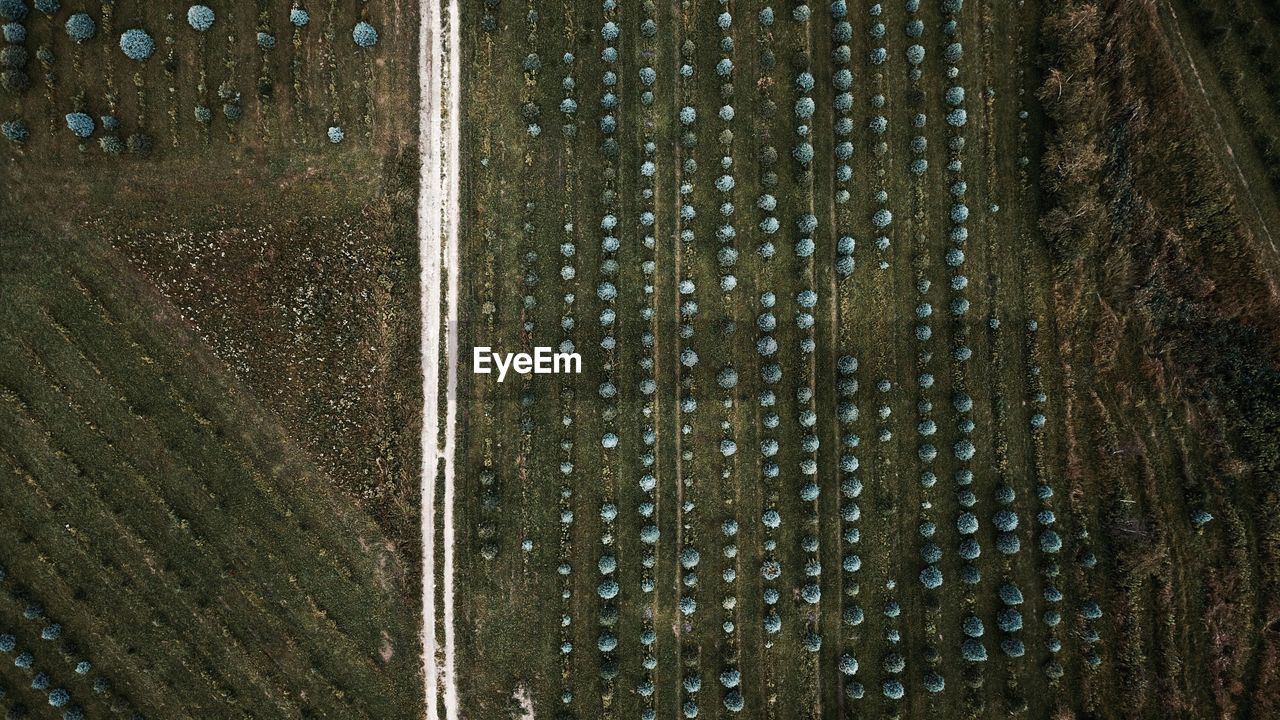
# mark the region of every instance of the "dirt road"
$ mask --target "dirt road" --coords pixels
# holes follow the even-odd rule
[[[459,144],[460,66],[457,0],[449,0],[445,16],[441,0],[430,0],[422,8],[419,32],[420,135],[419,231],[423,397],[422,451],[423,655],[427,719],[438,720],[443,700],[444,718],[460,718],[454,668],[455,644],[453,591],[454,537],[454,459],[458,333],[457,329],[459,180]],[[443,551],[443,568],[436,568],[437,477],[443,480],[441,544]],[[440,413],[441,368],[445,369],[444,414]],[[441,608],[436,606],[437,574],[442,578]],[[443,624],[443,653],[438,645],[437,630]],[[442,323],[448,336],[441,347]]]

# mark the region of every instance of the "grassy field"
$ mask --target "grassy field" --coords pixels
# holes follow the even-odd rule
[[[492,0],[462,4],[462,253],[460,318],[456,675],[465,718],[1057,718],[1270,717],[1280,705],[1280,342],[1277,222],[1274,2],[1260,0],[831,2],[816,4]],[[444,636],[438,618],[420,619],[417,184],[417,5],[336,0],[314,8],[275,0],[218,7],[209,31],[191,29],[183,6],[43,2],[6,30],[5,86],[32,85],[0,96],[6,139],[0,157],[0,601],[0,704],[14,716],[411,718],[424,714],[418,629]],[[582,355],[581,375],[472,375],[471,349],[514,352],[545,345]],[[144,63],[121,54],[121,31],[147,30],[156,50]],[[79,11],[96,21],[95,37],[75,44],[63,27]],[[378,28],[378,44],[360,49],[351,34],[361,20]],[[91,114],[95,133],[77,140],[65,115]]]
[[[31,672],[45,673],[91,716],[138,713],[153,717],[412,717],[418,688],[417,622],[402,602],[415,575],[380,529],[329,485],[273,418],[185,329],[174,311],[111,251],[52,241],[44,251],[7,244],[6,299],[3,321],[3,454],[5,462],[3,624],[35,661],[29,671],[3,663],[7,684],[26,686]],[[47,705],[35,692],[12,696],[31,707]],[[61,627],[60,637],[40,639],[54,623]],[[83,660],[93,667],[84,677],[73,669]]]
[[[0,667],[1,701],[13,715],[54,716],[48,692],[63,687],[85,717],[417,717],[422,711],[417,548],[419,387],[416,234],[416,93],[399,90],[416,86],[417,7],[334,2],[310,8],[306,27],[290,25],[290,3],[212,5],[217,20],[205,34],[188,27],[185,7],[129,2],[63,5],[52,16],[33,9],[23,21],[31,89],[0,97],[0,120],[22,120],[30,137],[1,149],[3,326],[0,510],[4,511],[0,624],[16,646]],[[157,48],[146,63],[127,59],[116,43],[128,26],[148,30]],[[78,11],[94,17],[97,36],[76,45],[62,27]],[[95,117],[95,134],[79,142],[62,118],[75,110]],[[379,44],[363,50],[352,42],[352,27],[363,19],[378,28]],[[151,137],[151,151],[114,153],[112,147],[139,132]],[[276,36],[274,49],[257,45],[258,31]],[[340,145],[326,135],[331,125],[345,132]],[[53,623],[62,627],[54,641],[40,636]],[[208,123],[196,118],[197,105],[212,109]]]
[[[6,93],[0,103],[4,120],[21,119],[31,132],[22,155],[45,161],[76,156],[104,156],[117,163],[100,143],[109,136],[124,141],[137,132],[151,136],[152,153],[164,155],[212,152],[239,158],[268,156],[272,148],[315,151],[330,143],[327,128],[342,127],[346,142],[383,149],[402,143],[414,133],[414,114],[388,111],[388,107],[412,107],[399,89],[414,82],[414,63],[394,60],[399,48],[411,54],[417,31],[416,9],[396,3],[367,4],[351,0],[331,0],[315,6],[270,0],[250,3],[209,4],[216,17],[210,29],[199,33],[187,22],[187,6],[161,6],[136,0],[117,2],[66,2],[52,15],[32,8],[23,21],[26,62],[22,70],[30,79],[30,87],[22,93]],[[150,35],[155,50],[146,61],[134,61],[120,52],[119,35],[129,29],[141,29]],[[65,114],[87,112],[98,124],[94,135],[81,142],[66,128]],[[96,31],[92,38],[76,43],[65,29],[68,19],[79,12],[91,17]],[[352,42],[353,27],[364,20],[378,31],[378,45],[365,49]],[[291,23],[291,8],[305,9],[310,19],[303,27]],[[111,116],[119,128],[108,128],[102,117]],[[197,107],[209,111],[203,120],[198,117]],[[272,38],[264,48],[260,33]]]
[[[216,18],[211,29],[199,33],[187,23],[186,10],[135,2],[63,5],[51,15],[32,8],[22,23],[33,79],[47,72],[50,82],[0,99],[0,118],[23,120],[31,135],[25,142],[3,144],[11,172],[0,174],[16,241],[25,227],[48,225],[55,233],[112,245],[153,283],[224,363],[276,412],[332,481],[365,503],[391,533],[412,546],[416,535],[418,393],[416,262],[416,94],[399,89],[416,86],[417,7],[334,1],[307,9],[310,22],[297,28],[290,21],[291,3],[273,2],[212,8]],[[146,29],[157,47],[146,62],[131,61],[118,47],[119,32],[131,27]],[[153,138],[151,152],[113,155],[99,145],[104,138],[124,139],[138,131]],[[68,17],[82,11],[95,19],[96,36],[77,44],[63,30]],[[65,126],[64,114],[83,110],[98,122],[93,136],[80,142]],[[362,20],[377,28],[378,44],[362,49],[352,40],[352,28]],[[238,93],[239,120],[229,120],[216,93],[224,83]],[[264,50],[255,39],[260,30],[276,37],[276,47]],[[344,129],[342,144],[331,143],[325,132],[331,125]],[[196,120],[197,104],[214,109],[210,124]],[[46,69],[36,55],[46,47],[54,56]],[[119,130],[107,130],[104,115],[119,122]]]
[[[1252,594],[1274,583],[1274,536],[1264,523],[1275,501],[1267,457],[1240,437],[1264,432],[1274,371],[1265,247],[1246,237],[1256,221],[1196,123],[1178,123],[1174,41],[1150,31],[1157,16],[1090,3],[861,3],[766,8],[766,4],[488,3],[464,11],[464,203],[463,342],[511,352],[567,342],[584,358],[581,376],[462,376],[465,416],[459,594],[463,705],[479,718],[533,712],[572,717],[994,717],[1140,717],[1264,711],[1265,611]],[[1206,308],[1231,358],[1263,353],[1247,391],[1224,369],[1187,355],[1167,314],[1169,297],[1189,300],[1231,276],[1238,286]],[[1225,246],[1199,278],[1155,286],[1134,265],[1158,235],[1140,220],[1161,209],[1186,216],[1176,269]],[[1101,166],[1044,154],[1047,139],[1071,136],[1081,125]],[[1246,394],[1231,400],[1181,390],[1211,376]],[[1162,166],[1205,179],[1205,190],[1152,182]],[[1067,88],[1100,105],[1074,118],[1061,112]],[[1069,222],[1054,212],[1085,191],[1100,199]],[[1246,397],[1255,407],[1246,432],[1228,420]],[[1039,101],[1058,92],[1057,114],[1047,122]],[[1132,109],[1147,102],[1166,127]],[[1239,604],[1215,598],[1248,586]],[[1251,510],[1238,492],[1267,498]],[[1201,530],[1196,512],[1217,516]]]

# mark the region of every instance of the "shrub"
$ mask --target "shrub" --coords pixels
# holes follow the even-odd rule
[[[801,596],[804,601],[810,604],[816,604],[820,601],[821,593],[819,586],[814,583],[808,583],[801,588]]]
[[[332,144],[338,144],[344,141],[345,135],[341,127],[332,126],[327,129],[327,137]]]
[[[923,561],[928,564],[933,564],[939,562],[943,555],[942,551],[935,543],[927,543],[921,547],[920,554]],[[928,526],[928,535],[925,537],[931,536],[936,530],[931,523],[927,523],[922,526],[922,535],[926,525]]]
[[[309,13],[305,10],[301,8],[294,8],[290,10],[289,20],[292,25],[299,28],[307,26],[310,20]]]
[[[206,31],[211,28],[215,20],[215,15],[213,10],[205,5],[198,4],[190,6],[187,12],[187,21],[191,28],[197,31],[202,32]]]
[[[655,544],[659,538],[660,534],[659,529],[654,525],[645,525],[640,532],[640,538],[643,543],[651,545]]]
[[[79,112],[66,114],[65,119],[67,128],[73,132],[77,137],[84,138],[90,137],[96,128],[95,122],[89,115]]]
[[[123,152],[125,148],[124,144],[117,135],[110,134],[99,137],[99,144],[102,150],[109,155],[119,155]]]
[[[970,662],[984,662],[987,658],[987,654],[985,648],[980,641],[971,637],[965,639],[961,645],[961,652],[964,659]]]
[[[29,138],[30,134],[28,127],[20,120],[7,120],[0,125],[0,132],[7,140],[17,143],[23,143]],[[4,649],[0,646],[0,650]]]
[[[1016,586],[1006,583],[999,588],[998,593],[1001,600],[1006,606],[1012,606],[1022,604],[1024,600],[1022,593]]]
[[[1192,514],[1191,521],[1196,528],[1200,528],[1213,520],[1214,516],[1208,512],[1202,509],[1196,511]]]
[[[1008,532],[998,534],[996,541],[996,547],[998,551],[1005,555],[1013,555],[1020,551],[1020,542],[1016,534]]]
[[[600,583],[597,589],[597,593],[600,598],[606,600],[611,599],[617,596],[620,588],[617,582],[611,579],[606,579]]]
[[[1023,625],[1022,616],[1020,612],[1013,608],[1007,607],[999,610],[996,615],[997,625],[1001,631],[1008,633],[1016,632],[1022,629]]]
[[[996,512],[993,517],[993,523],[998,530],[1002,532],[1011,532],[1017,528],[1018,524],[1018,516],[1013,512],[1005,509],[1001,509]]]
[[[361,21],[354,26],[352,33],[352,38],[356,45],[362,48],[370,48],[376,45],[378,41],[378,33],[374,26],[367,22]]]
[[[21,22],[27,17],[29,10],[24,0],[0,0],[0,16],[8,20],[16,22]]]
[[[941,572],[936,566],[930,565],[923,569],[920,574],[920,580],[923,586],[927,589],[936,589],[943,584],[943,577]]]
[[[601,652],[610,652],[616,649],[618,645],[618,641],[616,637],[610,633],[606,632],[598,636],[597,647]]]
[[[721,370],[717,375],[717,383],[723,388],[730,389],[736,386],[738,382],[738,373],[734,368],[726,367]]]
[[[136,28],[126,30],[120,37],[119,45],[124,54],[131,59],[140,62],[147,60],[153,54],[155,47],[153,39],[146,31]]]

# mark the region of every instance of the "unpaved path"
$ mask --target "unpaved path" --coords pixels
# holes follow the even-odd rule
[[[441,0],[430,0],[422,6],[419,31],[420,123],[419,132],[420,165],[419,224],[421,343],[423,390],[421,513],[423,552],[422,573],[423,657],[427,719],[438,720],[442,700],[445,719],[460,718],[454,668],[455,642],[453,592],[454,534],[454,441],[455,435],[458,332],[457,328],[459,183],[458,122],[460,99],[460,33],[456,20],[459,16],[457,0],[449,0],[447,37]],[[436,479],[443,474],[442,537],[443,555],[441,609],[436,607]],[[442,428],[440,408],[440,367],[446,368],[446,393]],[[444,629],[443,659],[438,645],[436,630],[442,622]],[[442,314],[447,334],[443,352],[441,345]]]

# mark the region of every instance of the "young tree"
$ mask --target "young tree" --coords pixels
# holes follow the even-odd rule
[[[356,45],[362,48],[370,48],[376,45],[379,38],[378,33],[374,26],[367,22],[361,21],[354,26],[352,33],[352,38]]]
[[[20,120],[15,119],[3,122],[0,126],[0,133],[8,140],[15,143],[23,143],[29,138],[30,134],[28,127]]]
[[[147,60],[153,54],[155,47],[153,39],[146,31],[136,28],[131,28],[122,33],[119,41],[119,45],[123,53],[131,59],[140,62]]]
[[[73,132],[77,137],[84,138],[89,138],[97,127],[91,116],[81,112],[74,112],[66,115],[65,118],[67,128]]]
[[[187,12],[187,21],[191,28],[199,32],[204,32],[210,29],[214,23],[215,19],[214,11],[206,5],[197,4],[190,6]]]
[[[0,0],[0,17],[15,22],[22,22],[27,17],[29,10],[24,0]]]

